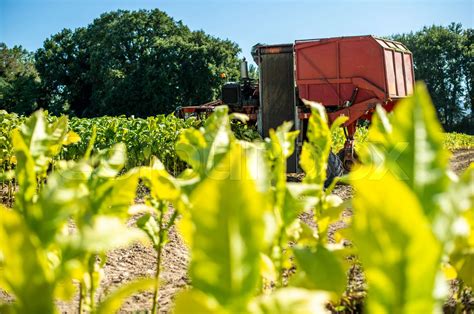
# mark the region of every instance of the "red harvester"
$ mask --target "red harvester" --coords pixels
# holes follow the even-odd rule
[[[231,111],[246,113],[252,122],[257,124],[261,136],[267,136],[270,128],[275,128],[285,121],[293,121],[296,129],[300,129],[300,135],[297,141],[297,151],[288,161],[288,172],[295,172],[298,168],[298,157],[306,133],[307,123],[310,113],[300,99],[305,99],[322,103],[327,109],[330,124],[341,114],[348,117],[347,122],[343,125],[346,137],[344,149],[338,154],[347,170],[352,166],[354,159],[354,137],[358,120],[369,120],[377,104],[381,104],[387,111],[391,110],[398,100],[412,94],[414,86],[413,60],[411,52],[401,43],[371,36],[356,36],[296,41],[294,44],[270,45],[257,45],[252,48],[252,55],[259,68],[260,77],[258,83],[249,78],[246,60],[242,62],[240,82],[230,82],[223,85],[221,99],[201,106],[182,107],[179,112],[183,117],[192,114],[212,112],[215,105],[227,104]]]

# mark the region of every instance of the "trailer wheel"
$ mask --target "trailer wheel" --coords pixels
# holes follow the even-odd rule
[[[341,177],[344,173],[344,169],[341,161],[339,157],[331,151],[329,155],[327,167],[326,172],[326,180],[323,187],[327,188],[333,181],[336,177]]]

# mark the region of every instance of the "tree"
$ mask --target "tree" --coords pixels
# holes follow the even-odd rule
[[[462,131],[472,133],[472,123],[465,123],[466,119],[472,121],[473,113],[473,99],[472,95],[473,85],[473,61],[474,49],[472,29],[463,30],[462,25],[453,23],[447,27],[439,26],[424,27],[420,32],[395,35],[392,38],[405,44],[413,53],[415,73],[416,79],[425,81],[437,110],[438,116],[446,130],[459,130],[460,127],[464,126]],[[471,125],[470,129],[464,128]]]
[[[160,10],[142,11],[118,11],[103,14],[86,27],[72,31],[66,29],[46,40],[43,47],[37,51],[35,56],[38,69],[46,92],[50,110],[54,112],[71,112],[80,116],[115,115],[121,114],[143,116],[172,112],[178,106],[204,103],[216,98],[223,80],[219,74],[226,73],[228,78],[238,78],[238,62],[237,55],[240,50],[236,44],[227,40],[221,40],[208,35],[201,31],[191,31],[180,22],[176,21]]]
[[[40,94],[39,85],[40,83],[37,71],[34,66],[34,62],[33,55],[20,46],[15,46],[9,49],[5,43],[0,43],[0,108],[10,112],[13,111],[22,114],[29,114],[36,109]]]
[[[259,78],[259,68],[253,64],[250,64],[249,67],[249,78],[256,80],[260,79]]]

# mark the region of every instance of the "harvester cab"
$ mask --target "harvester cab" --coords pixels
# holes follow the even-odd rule
[[[223,85],[221,93],[221,99],[223,103],[236,110],[244,106],[258,106],[258,83],[253,79],[249,77],[248,70],[248,64],[245,58],[241,61],[240,70],[240,82],[228,82]]]

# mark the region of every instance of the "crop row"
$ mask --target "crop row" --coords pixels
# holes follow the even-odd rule
[[[93,150],[97,151],[109,148],[118,143],[124,143],[127,148],[128,157],[126,168],[130,169],[135,166],[148,165],[152,156],[159,158],[168,170],[175,175],[184,169],[185,163],[179,159],[176,153],[175,145],[182,130],[189,128],[200,128],[204,121],[193,118],[184,120],[171,115],[150,116],[146,119],[122,116],[116,117],[80,118],[74,117],[68,120],[69,134],[65,140],[65,144],[57,158],[69,160],[77,160],[83,157],[93,136],[95,137]],[[5,169],[13,168],[15,161],[11,139],[11,132],[25,122],[27,117],[10,114],[0,110],[0,165]],[[237,138],[248,140],[260,138],[256,130],[238,121],[232,121],[232,128]],[[46,114],[45,118],[50,123],[57,121],[58,117]]]
[[[70,160],[76,160],[82,157],[86,151],[89,142],[95,132],[94,150],[98,151],[109,148],[118,143],[125,143],[128,154],[127,168],[149,164],[151,156],[155,156],[159,158],[169,172],[179,174],[185,168],[185,163],[179,159],[176,153],[175,145],[182,130],[188,128],[200,128],[204,122],[193,118],[185,120],[177,118],[172,115],[158,115],[145,119],[121,116],[117,117],[82,118],[72,118],[68,120],[70,135],[66,140],[67,145],[63,148],[58,158]],[[14,162],[11,138],[11,132],[25,121],[26,117],[0,111],[0,165],[5,169],[13,168]],[[457,133],[444,133],[444,145],[448,150],[463,149],[470,149],[474,147],[474,136]],[[237,138],[250,141],[261,138],[255,129],[237,121],[232,121],[232,129]],[[345,140],[342,129],[338,129],[332,134],[333,150],[338,151],[342,148]],[[367,128],[362,127],[357,129],[356,140],[357,145],[366,141],[368,132]],[[52,122],[58,118],[46,114],[47,121]]]

